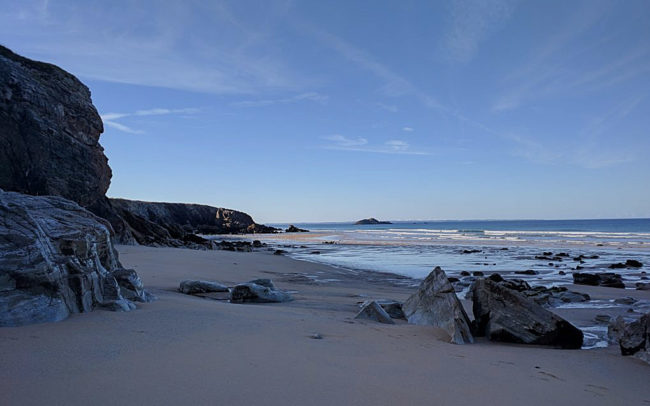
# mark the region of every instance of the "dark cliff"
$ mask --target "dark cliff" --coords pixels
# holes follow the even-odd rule
[[[35,195],[58,195],[88,207],[103,198],[110,184],[111,172],[99,141],[100,135],[103,131],[103,124],[91,101],[89,89],[74,76],[51,64],[32,61],[16,54],[0,45],[0,188]]]
[[[109,199],[105,196],[112,174],[99,139],[103,129],[103,124],[92,102],[89,89],[74,76],[51,64],[33,61],[18,55],[0,45],[0,188],[32,195],[52,195],[64,197],[77,203],[110,222],[116,242],[126,244],[193,246],[203,241],[193,233],[215,234],[274,232],[273,228],[258,225],[246,213],[206,206],[130,201],[119,199]]]

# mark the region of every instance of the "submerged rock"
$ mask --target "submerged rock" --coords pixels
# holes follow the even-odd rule
[[[184,280],[180,282],[179,289],[180,293],[191,294],[207,293],[218,292],[227,292],[229,291],[228,287],[217,282],[200,280]]]
[[[154,299],[143,288],[142,282],[135,271],[123,268],[119,262],[107,223],[73,202],[59,197],[39,197],[0,191],[0,326],[13,326],[41,322],[62,320],[72,313],[88,312],[100,307],[116,310],[129,310],[135,307],[133,301],[145,302]]]
[[[407,299],[402,307],[409,324],[430,325],[444,329],[451,336],[451,342],[457,344],[473,343],[473,338],[470,327],[471,323],[458,298],[453,287],[447,278],[445,273],[440,267],[436,267],[421,283],[417,292]]]
[[[365,319],[374,321],[386,324],[395,324],[390,315],[375,301],[369,301],[364,304],[359,312],[355,317],[355,319]]]
[[[578,284],[587,285],[608,287],[619,288],[625,288],[625,284],[623,283],[622,278],[620,274],[610,273],[598,273],[594,274],[586,273],[573,273],[573,280],[574,284]]]
[[[293,300],[292,296],[288,293],[275,289],[271,282],[270,286],[265,286],[255,283],[247,283],[236,285],[232,290],[230,300],[233,303],[270,303],[285,302]]]
[[[471,290],[475,320],[475,334],[479,336],[486,336],[491,340],[526,344],[547,345],[578,350],[583,344],[583,333],[577,328],[565,320],[542,307],[521,293],[487,279],[478,279],[474,284]]]

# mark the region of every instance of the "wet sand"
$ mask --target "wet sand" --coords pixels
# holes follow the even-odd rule
[[[125,314],[100,311],[71,317],[64,322],[0,329],[0,405],[71,404],[113,405],[258,403],[262,404],[359,405],[431,404],[446,405],[498,404],[513,405],[650,405],[650,366],[632,357],[621,357],[615,347],[591,350],[559,350],[532,346],[497,344],[480,339],[476,344],[460,346],[447,343],[445,332],[432,328],[405,324],[387,325],[354,319],[358,302],[370,298],[406,299],[415,289],[410,279],[388,274],[348,271],[261,252],[249,253],[123,246],[119,248],[122,263],[137,270],[149,290],[160,298],[156,302],[139,305],[137,310]],[[241,305],[180,294],[176,290],[181,279],[209,279],[231,285],[260,277],[271,278],[279,288],[294,291],[295,302],[277,304]],[[589,292],[594,298],[627,296],[650,300],[650,292],[574,286],[574,290]],[[604,311],[591,309],[561,309],[557,312],[577,323]],[[310,338],[318,332],[323,339]]]

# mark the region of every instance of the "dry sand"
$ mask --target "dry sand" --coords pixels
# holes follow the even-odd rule
[[[589,350],[561,350],[529,346],[497,344],[479,340],[477,344],[460,346],[447,343],[445,334],[437,329],[401,323],[390,325],[354,320],[358,301],[371,297],[403,300],[415,290],[405,280],[381,274],[355,274],[322,265],[298,261],[264,252],[253,253],[136,247],[118,247],[124,266],[136,268],[149,290],[160,298],[156,302],[141,305],[131,313],[96,312],[72,316],[64,322],[0,329],[0,404],[5,405],[187,405],[261,404],[266,405],[630,405],[650,405],[650,366],[634,358],[620,356],[616,348]],[[272,278],[279,288],[297,291],[294,302],[281,304],[241,305],[179,294],[175,291],[181,279],[207,279],[232,284],[260,277]],[[590,287],[590,294],[629,295],[650,299],[650,293]],[[582,319],[593,315],[566,312]],[[322,334],[323,339],[309,338],[314,333]]]

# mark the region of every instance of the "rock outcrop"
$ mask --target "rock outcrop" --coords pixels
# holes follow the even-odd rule
[[[256,224],[247,214],[233,210],[190,204],[152,203],[107,198],[105,194],[110,184],[112,173],[99,141],[103,128],[101,118],[92,103],[89,89],[74,76],[53,65],[24,58],[0,45],[0,189],[34,195],[56,195],[75,202],[110,222],[117,243],[130,244],[199,247],[211,247],[211,243],[194,234],[224,234],[274,232],[273,228]]]
[[[570,323],[544,308],[521,293],[489,279],[479,278],[474,282],[471,291],[475,321],[475,327],[474,331],[477,336],[486,336],[491,340],[526,344],[547,345],[570,349],[580,349],[583,342],[583,333]]]
[[[38,197],[0,190],[0,326],[14,326],[42,322],[63,320],[71,313],[87,312],[100,307],[115,310],[127,311],[135,308],[134,302],[147,302],[153,297],[145,292],[141,281],[136,272],[122,267],[113,246],[108,223],[84,209],[75,203],[60,197]]]
[[[125,223],[125,228],[121,235],[121,240],[128,240],[130,236],[139,244],[146,245],[161,245],[184,246],[195,244],[210,247],[209,241],[203,239],[195,234],[232,234],[255,233],[269,233],[278,232],[275,228],[257,224],[248,214],[234,210],[214,207],[205,205],[177,203],[147,202],[122,199],[109,199],[112,209]]]
[[[32,195],[57,195],[76,202],[87,208],[103,198],[110,184],[111,171],[99,140],[103,125],[99,115],[92,103],[89,89],[74,76],[51,64],[33,61],[15,54],[7,48],[0,46],[0,188]]]
[[[293,225],[291,225],[284,231],[287,233],[307,232],[309,232],[309,230],[299,228]]]
[[[650,363],[650,313],[646,313],[636,320],[626,322],[624,318],[620,316],[614,321],[611,322],[608,328],[608,337],[610,341],[618,344],[622,355],[635,355],[646,362]]]
[[[417,292],[407,299],[402,308],[407,319],[410,324],[425,325],[430,325],[441,328],[450,335],[452,343],[458,344],[473,343],[473,337],[471,331],[471,323],[465,311],[445,273],[440,267],[436,267],[421,283]]]
[[[380,221],[374,218],[366,218],[368,219],[363,219],[355,222],[354,224],[357,225],[367,225],[386,224],[392,224],[391,222],[387,221]]]

